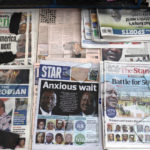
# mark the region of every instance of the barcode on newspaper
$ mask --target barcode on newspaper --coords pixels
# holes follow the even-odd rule
[[[51,23],[52,24],[56,22],[56,10],[50,9],[41,9],[40,14],[40,22],[43,23]]]
[[[101,34],[113,34],[112,28],[102,28],[101,32],[103,33]]]

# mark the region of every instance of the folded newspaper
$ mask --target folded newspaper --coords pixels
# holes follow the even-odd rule
[[[17,9],[19,10],[10,9],[12,10],[2,10],[4,9],[0,10],[0,49],[1,53],[0,54],[6,52],[10,52],[10,53],[15,55],[15,58],[13,62],[11,62],[11,58],[7,58],[10,65],[11,64],[21,65],[26,64],[24,65],[32,64],[35,62],[36,58],[36,53],[38,29],[38,21],[39,13],[38,9],[36,10],[32,10],[27,9],[21,10]],[[5,57],[11,57],[11,55],[9,56],[6,54],[8,56],[3,56]]]
[[[114,9],[97,9],[97,13],[99,20],[101,35],[104,36],[108,36],[123,37],[138,36],[143,37],[143,35],[146,39],[146,37],[150,37],[150,26],[149,28],[150,22],[150,10],[148,9],[138,9],[134,10],[128,9],[120,9],[122,10]]]
[[[114,62],[104,62],[104,82],[100,84],[102,84],[104,88],[103,94],[104,110],[104,144],[105,148],[110,149],[138,148],[139,149],[149,148],[150,144],[150,115],[149,117],[150,111],[150,104],[149,100],[150,94],[149,96],[150,90],[150,63],[131,63],[124,62],[120,63]]]
[[[96,17],[98,16],[97,15],[93,9],[91,11],[88,9],[82,9],[81,14],[81,43],[83,48],[109,48],[107,47],[116,48],[129,48],[133,47],[140,48],[144,47],[144,44],[140,41],[143,39],[132,37],[132,39],[130,38],[116,38],[108,37],[104,39],[101,35],[99,27],[99,21],[96,21],[100,19]],[[89,37],[91,38],[87,38],[87,36]],[[87,29],[88,27],[88,31]],[[89,29],[90,28],[92,29]],[[136,41],[138,42],[135,42]]]
[[[39,72],[39,79],[38,90],[37,103],[36,107],[34,128],[32,149],[46,150],[50,148],[53,149],[82,149],[86,149],[90,147],[94,147],[97,150],[101,148],[102,144],[101,140],[99,138],[99,124],[101,121],[99,123],[98,106],[98,65],[90,63],[64,62],[63,63],[58,61],[41,61]]]

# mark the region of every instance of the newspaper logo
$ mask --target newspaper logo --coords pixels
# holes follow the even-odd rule
[[[83,131],[85,128],[86,127],[85,122],[81,121],[77,121],[75,125],[76,130],[81,131]]]
[[[56,20],[56,10],[48,9],[41,9],[40,14],[40,22],[43,23],[48,23],[55,24]]]
[[[75,143],[79,145],[81,145],[85,143],[85,136],[83,134],[79,134],[75,136]]]
[[[109,107],[108,109],[107,107],[106,113],[109,118],[114,118],[116,115],[116,110],[113,108]]]
[[[68,66],[59,66],[49,65],[45,65],[41,64],[40,66],[39,73],[39,78],[54,79],[69,80],[70,80],[70,67]]]
[[[107,64],[106,69],[107,72],[116,73],[121,73],[122,71],[120,66],[119,65],[111,64]]]

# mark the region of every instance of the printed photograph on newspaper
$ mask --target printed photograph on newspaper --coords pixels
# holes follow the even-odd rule
[[[98,71],[98,64],[87,63],[63,62],[63,66],[61,61],[42,61],[40,65],[39,72],[39,78],[38,91],[36,111],[34,131],[32,149],[46,149],[58,147],[64,149],[68,146],[77,147],[82,149],[82,147],[94,146],[97,149],[99,146],[98,126],[99,122],[98,117],[98,78],[99,80]]]
[[[105,61],[114,61],[118,62],[116,61],[123,62],[148,62],[150,61],[150,57],[149,53],[150,54],[149,50],[148,46],[149,48],[150,43],[145,43],[144,46],[145,44],[144,48],[103,48],[101,49],[102,53],[102,60]]]
[[[128,63],[104,62],[105,66],[104,79],[104,83],[102,83],[104,86],[104,105],[105,127],[105,148],[120,148],[124,146],[127,148],[148,148],[150,140],[150,116],[149,118],[150,110],[150,93],[149,95],[150,87],[150,70],[149,63]]]
[[[31,83],[32,72],[31,67],[25,67],[9,66],[5,65],[7,66],[1,66],[0,69],[0,130],[18,134],[19,135],[19,139],[15,148],[18,148],[29,149],[29,144],[31,139],[30,132],[31,125],[30,121],[31,109],[30,111],[31,105],[31,94],[32,92],[31,87],[32,81]],[[9,138],[8,136],[8,140],[9,142]]]
[[[37,28],[38,14],[38,10],[26,10],[28,9],[20,10],[15,10],[11,9],[13,10],[0,10],[0,21],[1,19],[0,28],[0,54],[5,53],[6,53],[7,57],[5,56],[8,60],[7,62],[4,61],[4,63],[8,63],[13,64],[19,65],[26,64],[26,65],[31,64],[35,61],[35,56],[36,55],[32,54],[32,47],[36,52],[36,48],[34,43],[36,43]]]

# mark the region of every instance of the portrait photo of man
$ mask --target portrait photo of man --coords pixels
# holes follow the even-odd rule
[[[128,132],[128,129],[126,125],[122,125],[122,131],[124,132]]]
[[[43,91],[40,98],[39,109],[39,114],[46,115],[52,115],[56,113],[55,107],[57,102],[57,97],[55,92],[50,90],[46,90],[44,91]]]
[[[114,134],[108,134],[108,141],[114,141]]]
[[[65,145],[73,145],[72,138],[72,134],[68,133],[69,134],[65,134]]]
[[[116,108],[118,104],[118,101],[117,92],[114,86],[109,82],[105,82],[106,88],[106,90],[104,90],[104,96],[106,93],[106,108]]]
[[[119,61],[122,55],[122,49],[120,48],[103,48],[102,51],[102,60],[105,61],[105,60],[110,61]]]
[[[122,141],[124,141],[124,142],[128,141],[128,134],[122,134]]]
[[[56,131],[64,130],[64,121],[62,120],[56,120]]]
[[[81,110],[80,115],[85,116],[97,116],[97,111],[96,100],[94,96],[93,97],[92,93],[88,92],[84,92],[81,97],[80,102],[80,108]]]
[[[116,134],[115,138],[116,136],[116,141],[120,141],[120,136],[121,135],[117,134]]]
[[[28,99],[26,98],[16,98],[15,103],[16,110],[15,108],[16,111],[27,110],[27,103]]]
[[[129,142],[135,142],[135,135],[129,135]]]
[[[120,125],[116,125],[115,133],[116,132],[120,132],[121,128]]]
[[[46,135],[46,139],[45,144],[55,144],[53,143],[54,135],[51,133],[47,133]]]
[[[47,122],[46,129],[49,130],[54,130],[55,128],[55,126],[54,121],[51,120]]]

